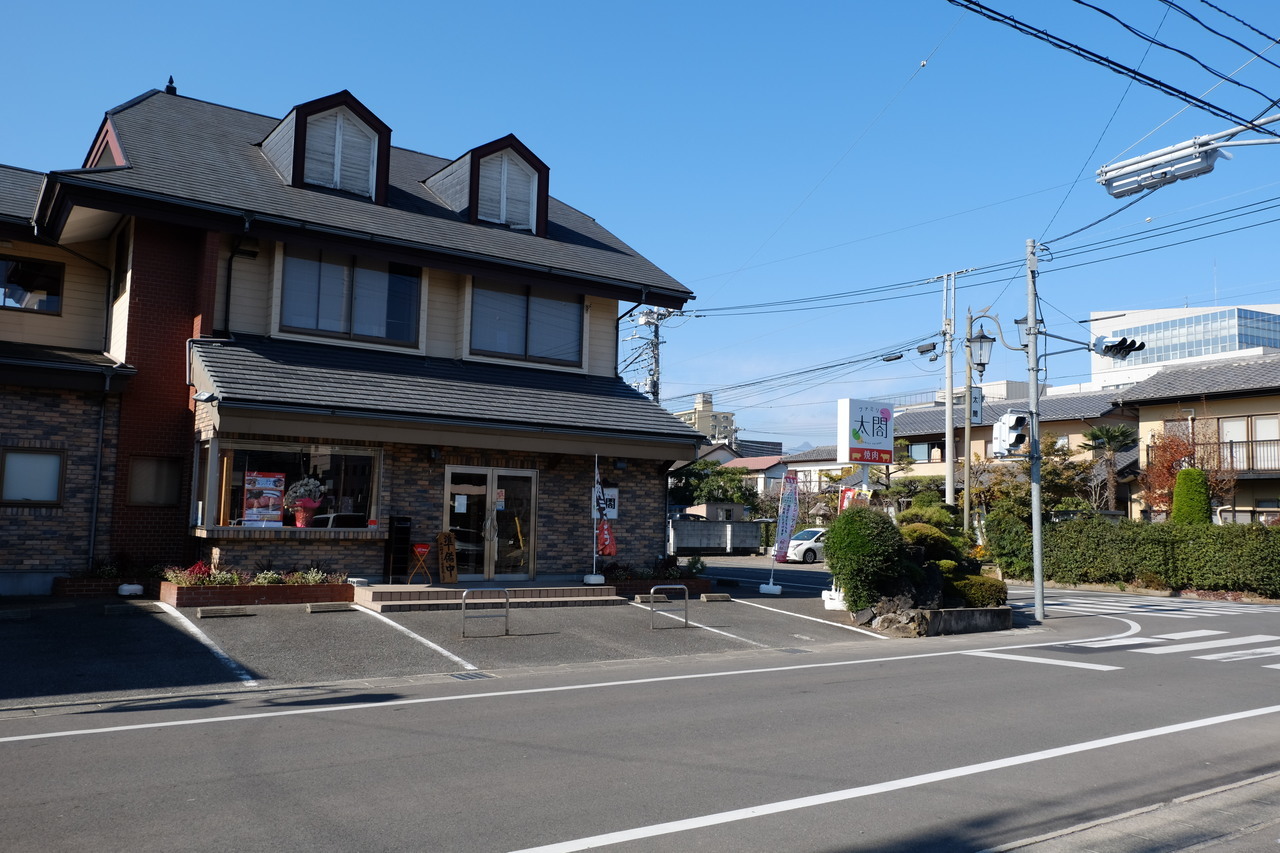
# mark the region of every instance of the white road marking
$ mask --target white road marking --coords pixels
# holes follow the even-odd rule
[[[1129,637],[1101,641],[1078,643],[1071,643],[1063,644],[1077,647],[1098,648],[1105,648],[1149,644],[1162,641],[1156,639],[1139,637]]]
[[[1079,753],[1262,716],[1280,713],[1280,705],[1196,720],[1028,753],[885,782],[701,816],[524,849],[514,853],[566,853],[699,829],[769,815],[826,805],[1008,768]]]
[[[1227,633],[1224,631],[1216,630],[1202,629],[1182,632],[1157,635],[1156,639],[1167,640],[1177,640],[1220,635]]]
[[[1133,649],[1135,653],[1154,654],[1170,654],[1231,646],[1252,644],[1280,639],[1280,637],[1269,635],[1249,635],[1251,636],[1234,637],[1194,643],[1186,643],[1170,646],[1162,646],[1157,648]]]
[[[406,635],[415,641],[435,651],[446,658],[460,665],[466,670],[475,670],[479,668],[435,643],[419,635],[382,614],[358,605],[355,609],[381,620],[400,632]]]
[[[765,644],[750,640],[719,629],[715,629],[689,620],[688,625],[712,632],[762,648],[768,648]],[[634,606],[657,613],[657,614],[681,621],[684,621],[683,617],[670,612],[653,608],[633,601],[634,602],[627,602]]]
[[[817,622],[834,627],[849,630],[880,639],[891,639],[887,636],[853,626],[843,625],[803,614],[799,614],[735,598],[734,602],[748,605],[777,613]]]
[[[157,602],[158,606],[165,612],[178,621],[181,628],[203,645],[247,687],[255,687],[259,684],[253,677],[240,663],[229,656],[210,638],[173,606],[163,602]]]
[[[1111,671],[1123,669],[1123,667],[1088,663],[1084,662],[1063,660],[1031,656],[1007,654],[996,652],[976,651],[964,653],[973,656],[1028,662],[1101,671]]]
[[[1256,658],[1271,657],[1280,655],[1280,647],[1267,647],[1218,653],[1200,656],[1195,655],[1196,659],[1209,660],[1231,661],[1246,660]]]

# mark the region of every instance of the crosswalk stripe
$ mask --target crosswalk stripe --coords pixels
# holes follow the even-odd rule
[[[1132,650],[1137,653],[1152,654],[1168,654],[1231,646],[1252,644],[1276,640],[1280,638],[1272,635],[1250,635],[1250,636],[1226,638],[1195,643],[1186,643],[1170,646],[1163,646],[1155,648],[1136,649]]]
[[[1101,671],[1110,671],[1122,669],[1124,667],[1088,663],[1076,661],[1069,661],[1025,655],[1018,655],[993,652],[975,652],[964,653],[973,656],[1036,663]]]
[[[1079,647],[1092,648],[1106,648],[1139,645],[1161,642],[1159,639],[1136,637],[1125,637],[1113,639],[1092,642],[1074,643],[1070,645]]]
[[[1276,656],[1280,655],[1280,647],[1266,647],[1253,649],[1232,651],[1200,656],[1196,656],[1196,659],[1227,661],[1234,661]]]
[[[1227,632],[1219,630],[1202,629],[1176,633],[1157,635],[1157,639],[1168,640],[1190,639],[1194,638],[1220,635]]]

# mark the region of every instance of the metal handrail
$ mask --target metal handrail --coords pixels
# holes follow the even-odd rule
[[[469,615],[466,611],[467,599],[470,593],[480,591],[489,592],[494,590],[490,588],[464,590],[461,600],[462,628],[462,637],[466,639],[466,620],[470,618],[504,618],[504,636],[509,636],[510,589],[500,589],[505,599],[503,608],[501,613],[474,613]]]
[[[688,611],[689,593],[687,585],[675,584],[668,585],[657,585],[651,588],[649,596],[650,620],[650,626],[651,630],[655,630],[654,618],[654,614],[659,612],[655,605],[654,599],[656,590],[663,589],[679,589],[684,591],[684,627],[687,628],[689,624]],[[669,610],[664,610],[660,612],[669,612]]]

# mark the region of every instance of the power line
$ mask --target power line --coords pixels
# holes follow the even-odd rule
[[[1008,15],[998,12],[972,0],[947,0],[953,5],[972,10],[983,17],[1040,40],[1056,48],[1066,51],[1158,91],[1176,98],[1220,118],[1267,135],[1280,137],[1277,133],[1265,127],[1256,125],[1251,121],[1161,81],[1049,33],[1026,24]]]

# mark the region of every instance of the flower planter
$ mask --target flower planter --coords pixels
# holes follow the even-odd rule
[[[218,585],[182,586],[166,581],[160,584],[160,601],[177,607],[323,603],[328,602],[350,602],[354,600],[354,587],[349,583],[329,584]]]
[[[123,584],[141,584],[144,589],[144,595],[154,598],[158,591],[156,582],[151,579],[119,578],[60,577],[53,578],[51,595],[61,597],[102,597],[117,596],[119,587]]]
[[[712,580],[705,578],[681,578],[679,579],[655,579],[616,581],[606,580],[606,584],[614,587],[617,595],[627,597],[642,594],[648,595],[654,586],[681,585],[688,587],[689,598],[693,599],[712,590]],[[658,593],[679,596],[679,590],[665,590]]]

